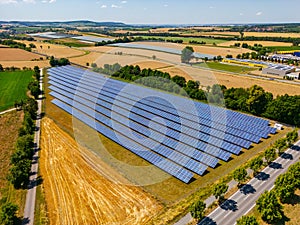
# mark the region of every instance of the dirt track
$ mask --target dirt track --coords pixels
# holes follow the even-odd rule
[[[116,224],[144,224],[148,222],[151,216],[153,216],[162,208],[159,204],[147,194],[138,187],[116,184],[106,179],[90,167],[92,166],[82,157],[89,155],[89,151],[83,148],[79,148],[76,142],[69,135],[64,132],[50,119],[44,118],[42,127],[41,158],[41,171],[44,181],[45,192],[50,224],[59,224],[63,225],[76,224],[80,225],[85,224],[105,224],[109,225]],[[91,156],[92,161],[94,156]],[[105,171],[106,173],[111,171]]]

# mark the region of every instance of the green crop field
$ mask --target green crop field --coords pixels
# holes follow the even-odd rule
[[[268,46],[267,48],[271,50],[272,52],[275,51],[287,51],[300,50],[300,46]]]
[[[198,66],[212,69],[229,72],[238,73],[246,73],[257,69],[255,68],[251,68],[243,66],[233,65],[226,64],[215,62],[208,62],[204,63],[200,63],[196,64]]]
[[[9,108],[13,107],[16,100],[26,99],[26,95],[27,87],[29,83],[32,79],[33,71],[16,71],[14,72],[0,72],[0,111],[3,111]]]
[[[200,38],[194,37],[196,38],[186,37],[170,37],[154,36],[142,36],[140,37],[147,38],[162,38],[166,40],[183,40],[184,43],[189,43],[189,41],[206,42],[206,44],[214,44],[212,43],[218,44],[226,42],[226,40],[219,39],[207,38]]]

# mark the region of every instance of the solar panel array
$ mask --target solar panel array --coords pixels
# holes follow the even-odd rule
[[[116,43],[112,44],[108,44],[111,46],[120,47],[131,48],[140,49],[151,50],[155,51],[164,52],[172,54],[180,55],[182,54],[182,50],[177,49],[173,48],[169,48],[165,47],[155,46],[143,44],[129,43]],[[203,59],[207,57],[209,59],[213,59],[214,57],[213,55],[205,54],[194,52],[193,55],[197,58],[203,58]]]
[[[263,138],[267,138],[270,133],[274,134],[277,130],[269,126],[269,121],[255,117],[194,101],[177,96],[112,79],[93,72],[70,66],[52,68],[48,70],[51,94],[55,99],[51,102],[112,140],[171,175],[186,183],[190,182],[194,174],[203,175],[208,167],[215,168],[218,164],[219,160],[228,161],[232,154],[238,155],[243,148],[248,149],[253,142],[257,143]]]
[[[73,39],[82,40],[80,41],[95,42],[99,42],[106,41],[104,42],[115,40],[113,39],[101,37],[89,36],[78,36],[76,37],[72,37]]]

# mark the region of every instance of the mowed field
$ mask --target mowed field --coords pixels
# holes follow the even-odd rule
[[[294,38],[298,38],[300,37],[300,33],[285,33],[267,32],[244,32],[244,36],[247,37],[247,36],[262,37],[282,37],[287,38],[289,37]],[[230,32],[227,31],[223,32],[207,32],[199,33],[199,34],[207,36],[211,36],[215,35],[220,36],[218,35],[222,36],[226,35],[233,36],[240,36],[240,33],[238,32]]]
[[[14,72],[0,72],[0,111],[1,111],[5,110],[14,106],[14,102],[17,100],[26,99],[27,85],[28,87],[29,82],[33,80],[32,76],[34,72],[30,71],[18,71]]]
[[[292,43],[281,42],[269,41],[229,41],[225,42],[219,45],[221,46],[225,46],[227,47],[234,46],[235,43],[240,43],[242,45],[243,43],[247,43],[249,45],[254,46],[254,44],[261,44],[261,45],[269,47],[270,46],[292,46]]]
[[[1,48],[0,46],[0,61],[28,61],[38,59],[40,59],[41,56],[21,49],[11,48]]]
[[[219,84],[224,85],[228,88],[234,87],[237,88],[241,87],[248,88],[254,85],[258,85],[262,87],[267,91],[273,93],[274,96],[287,94],[292,95],[299,95],[300,91],[300,85],[283,83],[275,81],[258,79],[255,78],[238,75],[229,74],[225,72],[217,72],[210,70],[205,70],[200,68],[183,66],[174,66],[176,67],[171,67],[159,69],[164,72],[169,72],[173,76],[177,75],[184,76],[187,80],[191,79],[200,81],[201,85],[205,87],[207,86],[211,86],[214,84]]]
[[[36,48],[31,50],[33,51],[31,52],[35,52],[49,56],[53,56],[59,58],[66,58],[80,56],[86,54],[86,52],[82,50],[77,49],[68,47],[63,45],[58,45],[47,43],[35,41],[17,41],[28,45],[32,43],[32,44],[36,45]]]
[[[48,66],[50,66],[49,61],[50,60],[44,60],[42,61],[0,61],[0,63],[4,68],[7,67],[16,67],[22,69],[24,67],[31,68],[32,70],[35,66],[39,66],[41,68]]]
[[[8,202],[12,202],[18,205],[20,209],[18,212],[18,216],[22,216],[23,212],[26,194],[27,190],[15,190],[11,184],[7,181],[6,177],[9,171],[10,165],[10,157],[15,149],[15,144],[18,137],[18,131],[21,126],[23,119],[23,112],[14,111],[0,116],[0,172],[0,201],[0,208],[2,203]]]
[[[119,184],[112,182],[92,167],[91,164],[104,172],[114,176],[114,171],[102,164],[100,159],[86,149],[79,146],[76,141],[58,127],[53,121],[48,118],[44,118],[42,123],[41,158],[41,173],[44,180],[43,185],[44,187],[50,224],[98,224],[124,224],[134,225],[145,224],[163,208],[152,198],[138,187]],[[84,158],[88,156],[89,162]]]

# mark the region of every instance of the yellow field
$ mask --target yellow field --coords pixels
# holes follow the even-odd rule
[[[40,57],[45,58],[37,54],[20,49],[14,48],[0,48],[0,61],[28,61],[38,59],[40,59]]]
[[[190,77],[195,80],[200,81],[201,85],[206,86],[211,86],[214,84],[219,84],[224,85],[228,88],[233,87],[237,88],[239,87],[248,88],[256,84],[262,87],[267,91],[273,93],[274,96],[287,94],[292,95],[299,95],[300,91],[300,85],[295,85],[277,82],[278,81],[264,80],[240,76],[238,75],[233,75],[225,73],[203,70],[198,68],[190,67],[178,66],[175,68],[171,67],[160,70],[164,72],[169,72],[172,76],[177,75],[184,76],[187,80]]]
[[[53,56],[59,58],[66,58],[79,56],[85,54],[85,51],[76,49],[61,45],[57,45],[48,43],[33,41],[18,41],[28,45],[31,43],[35,45],[36,45],[36,49],[32,49],[32,52],[35,52],[47,55],[48,56]]]
[[[20,68],[26,67],[30,68],[34,68],[34,66],[39,66],[41,68],[48,66],[50,66],[49,61],[50,60],[45,60],[43,61],[0,61],[0,64],[4,67],[12,67],[12,66]]]
[[[218,45],[222,46],[226,46],[227,47],[232,46],[236,43],[242,43],[240,44],[247,43],[249,45],[254,46],[254,44],[260,44],[264,46],[292,46],[292,43],[281,42],[265,41],[227,41],[229,42],[225,42]]]
[[[58,127],[52,120],[45,118],[42,125],[41,156],[41,172],[44,182],[43,182],[49,216],[50,224],[80,224],[84,225],[97,224],[123,224],[134,225],[145,224],[150,220],[152,216],[156,215],[162,207],[152,198],[138,187],[118,184],[109,180],[94,169],[96,168],[106,174],[113,176],[119,176],[112,169],[102,162],[100,158],[96,156],[86,149],[81,147],[67,134]]]

